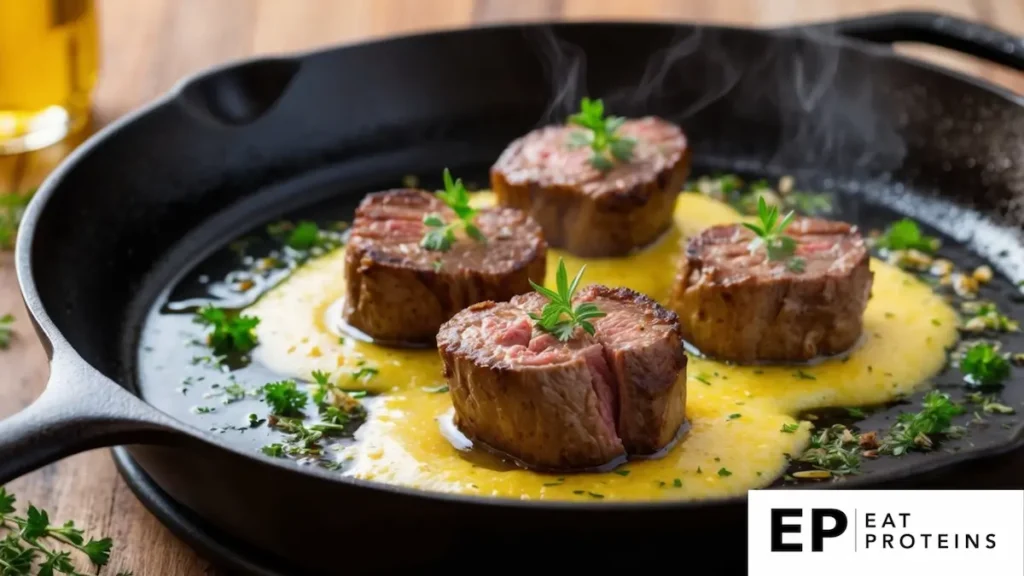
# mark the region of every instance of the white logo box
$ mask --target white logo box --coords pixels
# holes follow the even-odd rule
[[[902,490],[752,490],[748,496],[748,575],[767,576],[819,573],[831,576],[880,576],[890,574],[969,576],[973,574],[1024,576],[1024,491]]]

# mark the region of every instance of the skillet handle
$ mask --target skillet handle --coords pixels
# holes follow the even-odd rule
[[[918,42],[946,48],[1018,70],[1024,72],[1024,38],[986,25],[939,13],[907,11],[871,15],[799,27],[805,29],[817,29],[824,32],[876,43]]]
[[[176,422],[102,376],[80,359],[55,356],[51,364],[50,379],[42,395],[27,408],[0,422],[0,486],[22,475],[67,456],[95,448],[122,444],[161,443],[175,436]]]

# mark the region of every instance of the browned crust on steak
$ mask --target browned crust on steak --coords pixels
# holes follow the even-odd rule
[[[618,163],[604,175],[588,163],[590,148],[569,149],[568,140],[570,133],[581,129],[573,126],[556,125],[535,130],[511,143],[491,169],[491,185],[499,204],[526,210],[541,225],[549,245],[586,257],[622,256],[651,243],[663,234],[671,224],[676,198],[689,173],[690,151],[685,137],[677,126],[653,116],[626,121],[620,130],[622,134],[637,140],[633,159],[628,163]]]
[[[857,229],[849,223],[807,218],[793,220],[786,233],[797,241],[797,256],[806,262],[802,272],[790,271],[784,262],[768,261],[762,248],[751,251],[749,246],[754,234],[739,224],[710,227],[689,241],[677,275],[671,305],[678,314],[684,338],[706,355],[740,363],[802,361],[846,351],[858,341],[862,331],[863,317],[873,282],[866,246]]]
[[[424,214],[437,212],[448,222],[455,220],[454,213],[432,194],[421,190],[402,189],[369,194],[357,209],[346,248],[346,288],[343,317],[348,324],[374,338],[386,342],[428,343],[433,341],[441,324],[469,305],[486,300],[505,300],[532,289],[528,281],[542,282],[545,275],[547,245],[538,224],[523,212],[512,208],[481,209],[474,222],[487,239],[486,245],[460,235],[448,252],[427,251],[418,245],[426,230],[422,222]]]
[[[437,340],[456,415],[456,425],[470,438],[512,456],[535,468],[568,470],[596,468],[628,454],[651,454],[672,443],[685,420],[685,358],[675,314],[635,291],[593,285],[580,290],[576,302],[592,301],[609,315],[596,321],[594,337],[579,329],[568,343],[536,330],[527,314],[539,312],[547,300],[535,293],[525,294],[503,303],[486,302],[466,308],[441,327]]]

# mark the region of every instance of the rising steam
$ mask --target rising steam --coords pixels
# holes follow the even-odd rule
[[[544,124],[559,122],[577,109],[582,96],[601,97],[613,113],[627,115],[655,114],[682,125],[694,143],[695,156],[736,157],[742,148],[756,148],[756,163],[768,167],[845,170],[893,170],[900,166],[906,152],[905,144],[885,114],[874,114],[880,102],[871,81],[872,73],[866,60],[848,57],[842,45],[828,41],[830,31],[824,27],[788,30],[785,39],[768,39],[756,34],[698,27],[682,29],[665,46],[646,57],[639,80],[632,85],[613,88],[602,94],[587,94],[587,61],[584,49],[556,36],[551,28],[530,28],[530,43],[541,57],[552,95],[540,122]]]

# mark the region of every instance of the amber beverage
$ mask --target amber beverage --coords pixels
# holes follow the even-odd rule
[[[88,124],[92,90],[98,73],[98,32],[95,0],[0,0],[0,154],[15,154],[49,146],[80,130]]]

